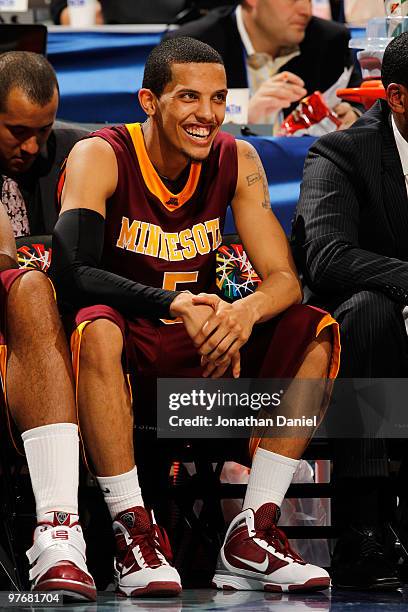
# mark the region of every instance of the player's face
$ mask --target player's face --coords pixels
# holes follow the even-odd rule
[[[13,175],[25,172],[29,169],[37,157],[42,147],[49,137],[56,114],[58,105],[58,94],[56,90],[51,101],[44,106],[40,106],[30,101],[17,86],[11,90],[7,100],[5,112],[0,112],[0,170]]]
[[[256,23],[257,27],[267,36],[268,36],[280,47],[295,45],[299,44],[304,38],[306,28],[311,18],[312,12],[311,0],[252,0],[253,8],[252,17]]]
[[[196,161],[205,160],[208,156],[215,137],[224,119],[227,93],[225,70],[221,64],[205,63],[172,64],[172,80],[166,86],[158,101],[158,119],[161,129],[161,140],[168,148],[163,157],[176,155]]]

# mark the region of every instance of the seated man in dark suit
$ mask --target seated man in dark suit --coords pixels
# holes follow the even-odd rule
[[[408,344],[402,309],[408,305],[408,202],[407,194],[408,156],[408,33],[393,39],[385,51],[382,67],[382,79],[387,92],[387,100],[379,100],[351,129],[324,136],[311,147],[305,166],[303,182],[295,222],[295,237],[306,282],[316,295],[315,302],[328,308],[340,323],[342,338],[342,359],[341,376],[346,377],[406,377],[408,373]],[[352,440],[334,462],[337,472],[339,488],[347,493],[339,500],[343,516],[344,536],[340,539],[335,553],[332,580],[338,586],[380,588],[398,585],[397,576],[384,555],[384,545],[379,546],[380,527],[386,524],[392,511],[391,497],[388,493],[388,458],[383,440]]]
[[[347,28],[340,24],[313,17],[310,0],[298,0],[292,3],[285,0],[244,0],[239,7],[222,7],[211,11],[203,18],[185,25],[166,36],[188,36],[199,39],[215,48],[223,58],[227,74],[229,88],[250,88],[248,118],[250,123],[275,123],[278,113],[284,109],[286,115],[302,97],[317,90],[324,92],[337,82],[345,68],[353,66],[353,59],[348,48],[349,34]],[[346,102],[334,106],[345,128],[351,125],[361,113]],[[357,86],[362,78],[354,68],[348,85]]]
[[[30,235],[51,233],[57,219],[57,212],[54,201],[60,166],[75,143],[87,134],[87,131],[64,124],[54,125],[59,99],[58,84],[54,70],[44,57],[35,53],[17,51],[5,53],[0,56],[0,200],[6,208],[12,224],[15,237]],[[33,83],[37,83],[37,87],[33,89]]]

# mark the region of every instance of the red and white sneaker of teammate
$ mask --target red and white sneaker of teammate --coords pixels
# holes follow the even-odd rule
[[[273,591],[278,592],[284,591],[319,590],[329,587],[330,583],[329,574],[323,569],[304,562],[298,554],[292,550],[285,535],[277,526],[280,512],[278,507],[272,503],[266,503],[255,512],[251,509],[244,510],[232,522],[226,535],[224,543],[219,555],[216,571],[213,580],[213,585],[220,589],[255,590]]]
[[[53,590],[62,590],[64,595],[79,601],[96,601],[96,588],[92,577],[89,573],[86,564],[86,547],[81,527],[78,522],[78,516],[63,512],[54,512],[50,513],[50,521],[39,523],[35,529],[33,546],[26,553],[31,567],[29,575],[32,585],[32,590],[44,591]]]
[[[172,553],[169,541],[165,531],[154,522],[154,517],[143,506],[138,506],[120,513],[116,518],[113,524],[117,550],[114,566],[117,589],[120,594],[133,597],[150,596],[175,596],[181,592],[181,584],[180,577],[177,571],[172,565]]]

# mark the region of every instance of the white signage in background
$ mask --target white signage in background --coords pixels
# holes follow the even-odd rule
[[[248,88],[231,88],[228,92],[226,107],[226,111],[224,123],[232,123],[241,125],[248,123],[249,90]]]
[[[67,3],[70,21],[70,25],[74,27],[85,27],[94,25],[96,20],[96,4],[95,0],[67,0]]]
[[[0,12],[24,12],[28,11],[28,0],[0,0]]]

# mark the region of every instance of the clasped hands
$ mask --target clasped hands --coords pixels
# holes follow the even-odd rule
[[[244,298],[231,304],[226,302],[214,294],[201,293],[197,295],[183,293],[178,295],[173,302],[170,309],[171,314],[181,317],[188,333],[201,357],[201,362],[204,368],[203,377],[220,378],[231,365],[233,378],[240,377],[240,349],[247,341],[251,334],[253,326],[256,322],[254,314]]]

